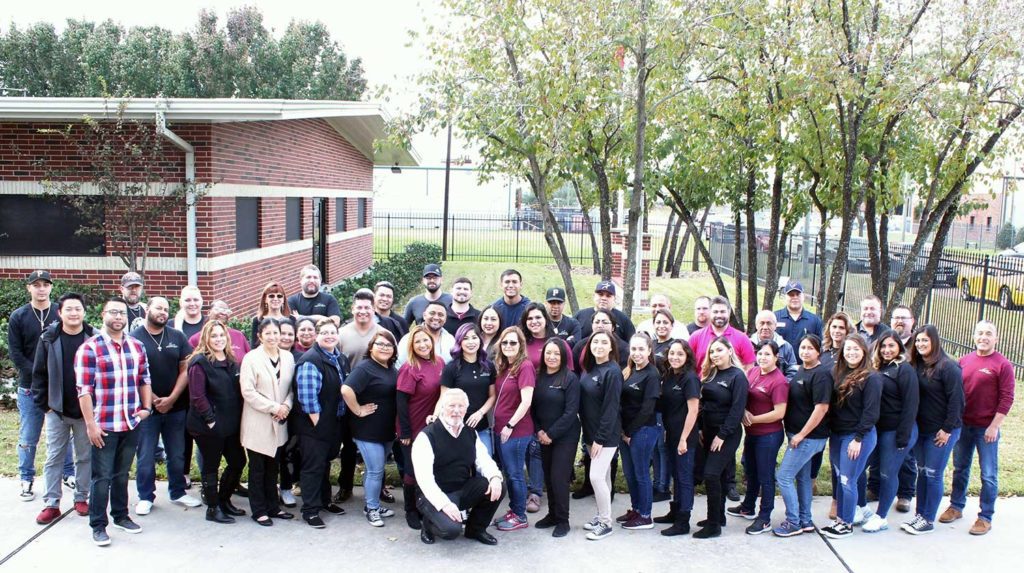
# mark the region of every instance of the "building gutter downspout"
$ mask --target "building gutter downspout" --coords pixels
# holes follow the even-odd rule
[[[194,147],[179,136],[167,128],[165,115],[166,103],[160,102],[157,107],[155,122],[157,131],[185,153],[186,206],[187,266],[187,280],[189,286],[198,286],[197,266],[197,232],[195,178],[195,152]]]

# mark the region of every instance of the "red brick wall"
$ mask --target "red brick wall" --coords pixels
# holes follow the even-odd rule
[[[372,263],[372,246],[373,240],[372,235],[365,235],[329,244],[327,253],[328,265],[328,277],[324,280],[333,284],[368,268]]]
[[[175,299],[179,296],[181,287],[187,283],[187,273],[183,272],[155,271],[146,271],[145,276],[145,293],[147,297],[162,296]],[[67,280],[87,284],[97,285],[111,293],[119,293],[120,279],[125,270],[111,271],[105,271],[53,270],[51,274],[56,279]],[[22,269],[0,268],[0,279],[13,279],[22,280],[35,269]],[[52,298],[56,299],[61,293],[54,293]],[[97,301],[88,301],[92,303]]]

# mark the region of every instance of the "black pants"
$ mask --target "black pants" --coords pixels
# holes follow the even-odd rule
[[[249,460],[249,501],[253,518],[276,515],[280,512],[277,484],[278,470],[277,456],[272,457],[247,449]],[[280,456],[283,446],[276,453]]]
[[[504,485],[501,494],[497,500],[491,501],[487,494],[488,480],[481,476],[474,476],[467,481],[460,490],[446,493],[450,500],[457,505],[460,510],[468,512],[468,517],[464,523],[466,535],[471,535],[485,530],[490,524],[505,494]],[[417,507],[424,519],[423,527],[430,526],[435,533],[442,538],[448,540],[455,539],[462,531],[463,524],[452,520],[445,514],[436,508],[420,494],[417,494]]]
[[[212,507],[228,501],[240,482],[241,475],[246,463],[245,451],[240,444],[238,433],[227,437],[200,435],[195,436],[196,443],[202,456],[203,495],[207,504]],[[217,476],[222,458],[228,463],[220,477],[218,486]]]
[[[735,468],[735,455],[740,443],[741,432],[736,431],[725,441],[720,450],[713,452],[709,450],[715,438],[719,428],[704,428],[702,432],[704,443],[702,447],[705,458],[703,476],[707,497],[709,523],[724,523],[725,496],[728,486],[726,474],[729,467]]]
[[[697,450],[695,457],[695,483],[700,484],[703,480],[705,457],[705,450],[702,448]],[[727,492],[736,486],[736,462],[725,467],[725,491]]]
[[[914,456],[908,455],[905,458],[899,472],[899,481],[897,493],[897,498],[902,499],[911,499],[915,497],[916,490],[917,470],[917,462]],[[872,453],[870,457],[866,472],[868,476],[867,485],[867,490],[876,494],[879,492],[880,484],[880,466],[878,449],[876,448]]]
[[[357,459],[357,449],[354,443],[349,425],[347,420],[341,419],[341,438],[340,469],[337,480],[338,487],[343,490],[352,490],[354,486],[354,476]]]
[[[279,470],[279,474],[280,486],[282,490],[289,490],[298,482],[301,469],[301,456],[299,450],[297,436],[291,436],[286,444],[278,450],[277,462]]]
[[[184,472],[185,476],[189,476],[191,472],[193,453],[194,438],[187,428],[185,430],[184,449]]]
[[[549,445],[541,445],[541,456],[545,485],[548,495],[549,515],[558,522],[568,524],[569,518],[570,483],[572,476],[578,437],[554,441]]]
[[[330,442],[306,435],[300,435],[299,440],[299,448],[302,459],[302,465],[300,473],[300,483],[303,503],[302,514],[306,517],[317,514],[331,503],[330,461],[337,452],[337,446]]]

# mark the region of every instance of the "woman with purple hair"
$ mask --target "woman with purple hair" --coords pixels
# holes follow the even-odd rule
[[[483,350],[483,334],[477,324],[464,324],[456,331],[455,344],[451,352],[453,360],[444,367],[441,378],[442,394],[448,389],[458,388],[465,392],[470,400],[465,421],[466,425],[475,429],[492,457],[494,453],[493,439],[490,429],[489,414],[495,402],[494,367]]]

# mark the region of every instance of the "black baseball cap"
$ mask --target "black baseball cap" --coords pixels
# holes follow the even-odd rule
[[[546,297],[545,301],[552,301],[565,302],[565,290],[558,287],[552,287],[547,290]]]
[[[426,264],[423,270],[422,276],[425,277],[432,274],[440,277],[442,274],[440,266],[436,264]]]
[[[29,274],[26,280],[26,284],[31,284],[37,281],[44,281],[48,283],[52,284],[51,276],[49,271],[43,270],[36,270]]]

